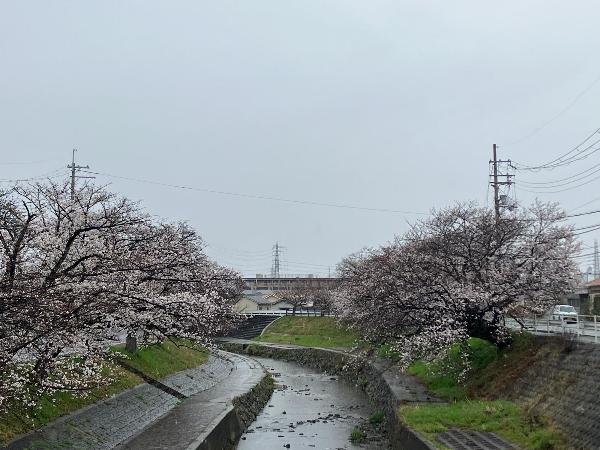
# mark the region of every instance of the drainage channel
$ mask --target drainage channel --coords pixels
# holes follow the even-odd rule
[[[294,363],[265,358],[256,358],[275,378],[276,388],[271,399],[262,412],[243,435],[238,445],[237,450],[260,450],[284,448],[299,449],[363,449],[376,450],[389,449],[389,444],[382,424],[371,424],[369,418],[375,412],[370,405],[366,395],[357,388],[336,376],[331,376],[306,368]],[[361,442],[350,441],[351,433],[356,428],[365,433]],[[360,434],[355,431],[355,437]]]

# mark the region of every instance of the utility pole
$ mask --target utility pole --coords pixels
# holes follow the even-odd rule
[[[490,174],[491,181],[488,183],[494,188],[494,209],[496,222],[499,222],[502,209],[505,208],[511,210],[516,207],[516,202],[510,198],[511,196],[511,187],[514,183],[513,179],[515,175],[510,172],[514,167],[512,164],[511,160],[498,160],[497,155],[497,145],[493,143],[493,159],[489,161],[491,169]]]
[[[596,238],[594,241],[594,262],[593,273],[594,279],[600,277],[600,260],[598,244],[598,240]]]
[[[497,145],[493,143],[493,177],[494,199],[495,217],[497,222],[499,221],[500,215],[499,190],[498,179],[498,174],[497,151]]]
[[[75,147],[72,152],[72,163],[66,167],[71,169],[71,200],[73,200],[75,196],[75,182],[76,178],[96,178],[92,177],[80,176],[76,175],[77,170],[84,169],[90,169],[89,165],[84,166],[76,165],[75,162],[75,154],[77,150]]]

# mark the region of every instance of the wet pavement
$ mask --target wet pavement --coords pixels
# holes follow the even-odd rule
[[[162,379],[161,382],[180,393],[190,397],[182,402],[176,397],[152,385],[144,384],[63,417],[42,429],[24,436],[8,445],[8,449],[86,449],[103,450],[116,448],[137,449],[185,449],[207,430],[211,430],[214,420],[228,408],[233,397],[243,394],[253,387],[264,375],[263,368],[254,360],[243,356],[224,352],[218,352],[211,355],[206,363],[196,368],[183,371]]]
[[[250,426],[239,442],[237,450],[260,450],[284,448],[325,450],[330,449],[385,449],[390,448],[385,436],[380,430],[381,426],[369,426],[368,419],[373,412],[366,395],[357,388],[335,376],[324,374],[293,363],[265,358],[256,358],[273,376],[277,387],[271,399],[263,411]],[[363,427],[367,434],[366,442],[359,444],[351,443],[350,437],[353,427]]]

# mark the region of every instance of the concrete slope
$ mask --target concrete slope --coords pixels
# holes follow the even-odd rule
[[[116,448],[145,450],[158,449],[184,449],[211,448],[211,444],[203,443],[210,433],[223,422],[228,422],[227,416],[232,412],[232,402],[234,398],[245,394],[258,384],[264,376],[265,372],[262,366],[254,360],[243,356],[229,354],[234,362],[233,369],[226,379],[207,390],[195,395],[184,401],[161,418]],[[226,434],[231,430],[225,430]]]
[[[185,448],[205,432],[231,404],[232,398],[252,388],[264,375],[263,367],[249,358],[225,352],[218,352],[209,357],[208,362],[201,366],[174,374],[161,380],[159,386],[144,384],[79,410],[52,423],[40,430],[30,433],[15,440],[8,445],[9,450],[32,449],[67,448],[103,450],[119,447],[126,448]],[[174,390],[180,395],[173,395]]]

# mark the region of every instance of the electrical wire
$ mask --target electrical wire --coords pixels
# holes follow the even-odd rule
[[[49,179],[55,179],[64,176],[67,172],[62,168],[57,169],[37,176],[19,179],[0,179],[0,182],[5,183],[15,183],[33,181]]]
[[[585,234],[599,230],[600,230],[600,225],[596,225],[595,228],[587,229],[589,230],[582,231],[575,233],[574,232],[574,236],[576,236],[580,235]]]
[[[519,179],[519,183],[542,189],[546,189],[558,187],[570,184],[584,179],[600,171],[600,163],[599,163],[583,171],[569,177],[564,178],[550,181],[535,182]],[[580,177],[580,175],[587,174],[586,176]],[[546,185],[552,185],[550,186],[544,186]]]
[[[59,158],[51,158],[53,159],[39,160],[33,161],[13,162],[0,162],[0,165],[32,165],[45,163],[52,162],[59,160]]]
[[[598,128],[581,142],[570,150],[551,161],[537,166],[532,166],[516,162],[514,162],[515,167],[517,170],[538,171],[544,169],[552,169],[566,165],[568,165],[580,160],[588,157],[600,149],[600,148],[593,148],[600,142],[600,138],[583,149],[579,149],[582,146],[600,132],[600,128]],[[591,152],[587,153],[589,149]]]
[[[287,203],[346,209],[369,211],[374,212],[393,213],[422,215],[426,215],[429,213],[422,212],[408,211],[382,208],[355,206],[357,205],[342,204],[285,198],[266,195],[244,193],[186,186],[167,183],[143,179],[114,175],[106,173],[90,171],[82,171],[85,173],[130,181],[155,185],[185,190],[223,195],[228,196],[261,200],[283,202]]]
[[[600,176],[597,176],[583,183],[563,189],[556,190],[550,191],[536,191],[525,189],[519,187],[520,190],[531,193],[538,194],[551,194],[564,192],[579,188],[591,183],[596,180],[600,179]]]
[[[548,126],[568,111],[588,92],[600,81],[600,75],[591,82],[587,87],[578,94],[575,97],[568,105],[561,110],[554,116],[545,122],[541,125],[535,128],[529,133],[516,140],[504,145],[506,146],[510,146],[519,144],[532,137]]]
[[[583,212],[585,213],[570,214],[565,216],[566,218],[570,218],[583,216],[588,215],[600,213],[600,210],[592,210],[594,211]]]

